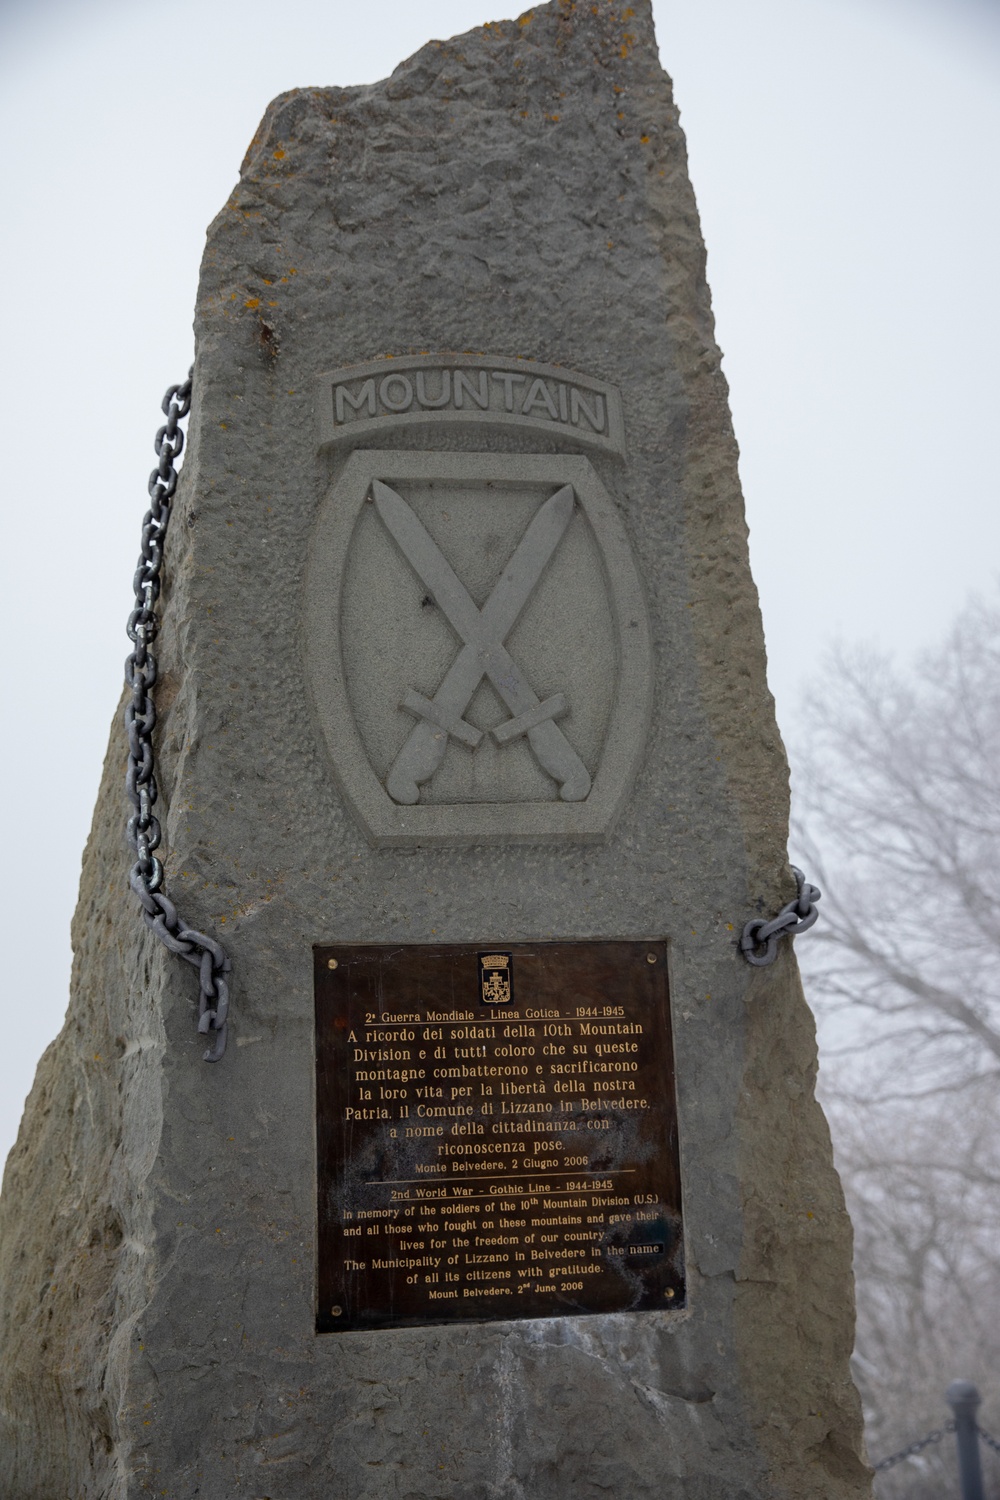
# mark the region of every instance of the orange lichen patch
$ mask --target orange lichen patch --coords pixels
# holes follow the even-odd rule
[[[277,149],[273,154],[273,158],[276,160],[281,160],[285,158],[286,154],[283,149]]]
[[[520,113],[520,118],[528,118],[528,111],[523,109]]]
[[[531,23],[534,18],[533,12],[531,10],[518,18],[517,24],[523,28],[531,24]]]
[[[640,138],[640,142],[643,144],[648,144],[651,138],[647,135],[642,135]]]
[[[554,123],[560,120],[560,114],[551,114],[546,116],[549,121]]]
[[[620,111],[617,113],[617,117],[619,120],[624,119],[624,112]]]
[[[248,309],[255,309],[259,307],[260,303],[260,299],[256,298],[250,298],[245,301],[244,306]]]

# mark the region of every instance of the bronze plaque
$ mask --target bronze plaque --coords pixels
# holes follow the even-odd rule
[[[666,950],[662,942],[592,941],[568,943],[322,947],[315,948],[318,1175],[318,1332],[467,1321],[678,1308],[684,1301],[680,1190]]]

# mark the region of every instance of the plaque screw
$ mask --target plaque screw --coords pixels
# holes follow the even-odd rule
[[[336,1305],[331,1308],[331,1316],[338,1317],[342,1316],[343,1310],[340,1305]],[[669,1295],[673,1295],[672,1291]]]
[[[664,1294],[668,1300],[673,1300],[676,1295],[674,1289],[670,1288],[667,1288]],[[335,1308],[335,1312],[337,1311]]]
[[[330,970],[334,970],[338,968],[338,961],[334,958],[329,958],[328,961],[328,967]]]
[[[650,953],[646,954],[647,963],[651,964],[655,964],[657,961],[657,955]]]

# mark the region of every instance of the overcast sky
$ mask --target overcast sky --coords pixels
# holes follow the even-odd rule
[[[718,331],[731,393],[774,688],[782,723],[792,722],[798,689],[834,637],[877,642],[903,657],[940,634],[970,589],[990,589],[1000,569],[997,461],[1000,76],[1000,10],[980,0],[661,0],[655,5],[662,61],[674,78],[707,245]],[[243,152],[269,99],[292,86],[372,82],[424,43],[520,11],[495,0],[171,0],[169,7],[146,0],[0,2],[0,114],[3,120],[3,338],[0,463],[4,486],[0,645],[4,661],[3,1049],[0,1059],[0,1160],[11,1143],[38,1056],[60,1026],[68,994],[69,918],[127,643],[123,633],[161,391],[187,372],[197,273],[205,228],[230,193]]]

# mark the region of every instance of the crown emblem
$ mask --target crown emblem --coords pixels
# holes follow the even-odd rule
[[[494,1005],[511,1003],[512,995],[511,953],[482,953],[478,955],[480,996],[481,1003]]]

